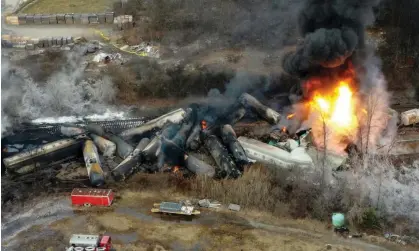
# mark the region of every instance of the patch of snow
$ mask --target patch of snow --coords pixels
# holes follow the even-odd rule
[[[106,112],[102,114],[94,114],[82,117],[72,116],[51,117],[41,118],[36,119],[31,121],[32,124],[51,124],[72,123],[86,121],[97,121],[114,120],[118,120],[127,119],[124,112],[115,112],[108,110],[106,110]]]

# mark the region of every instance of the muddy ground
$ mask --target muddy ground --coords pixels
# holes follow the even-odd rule
[[[200,216],[191,218],[158,215],[149,212],[154,202],[164,201],[195,200],[201,198],[191,198],[170,188],[155,189],[158,184],[147,184],[154,189],[149,189],[139,182],[134,176],[127,184],[110,184],[116,193],[116,198],[112,206],[108,208],[83,208],[71,206],[69,195],[72,187],[83,185],[74,183],[66,188],[62,184],[59,191],[41,195],[41,190],[34,194],[31,198],[23,202],[11,205],[2,212],[2,250],[64,250],[71,235],[75,233],[96,234],[110,234],[113,238],[115,250],[291,250],[326,250],[326,244],[331,244],[333,250],[414,250],[414,248],[400,246],[387,242],[382,237],[367,236],[362,239],[347,239],[334,235],[327,224],[311,220],[294,220],[274,217],[268,213],[253,210],[249,208],[244,208],[239,212],[232,212],[227,210],[225,205],[220,209],[202,209]],[[80,175],[84,172],[80,166]]]

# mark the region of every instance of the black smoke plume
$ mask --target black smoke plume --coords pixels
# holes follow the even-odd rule
[[[366,26],[372,24],[374,18],[373,9],[379,2],[379,0],[307,0],[299,15],[299,28],[300,34],[304,37],[304,41],[298,45],[297,50],[284,56],[283,63],[283,68],[290,74],[303,78],[311,76],[338,70],[346,67],[339,67],[344,65],[354,56],[356,51],[360,51],[365,48],[364,34]]]

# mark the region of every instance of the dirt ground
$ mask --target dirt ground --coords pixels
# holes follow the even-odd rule
[[[164,200],[175,201],[191,199],[167,189],[163,189],[159,192],[133,189],[116,191],[115,203],[109,208],[72,208],[68,196],[63,194],[52,197],[27,202],[25,208],[9,215],[2,215],[2,250],[64,250],[71,235],[75,233],[96,234],[108,234],[112,236],[115,250],[149,250],[291,250],[328,250],[325,245],[330,244],[332,250],[350,251],[361,250],[415,250],[408,247],[402,247],[386,242],[383,238],[367,236],[363,240],[349,239],[334,235],[330,229],[323,223],[310,220],[294,220],[274,217],[269,214],[244,208],[241,212],[230,212],[225,207],[218,209],[201,209],[201,215],[193,218],[157,215],[150,212],[153,203]]]

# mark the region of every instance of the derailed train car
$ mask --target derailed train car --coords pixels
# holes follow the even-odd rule
[[[286,151],[270,145],[264,143],[260,141],[248,138],[242,136],[237,139],[241,144],[248,157],[259,162],[278,167],[290,167],[296,165],[302,167],[313,167],[313,162],[309,155],[305,151],[303,147],[298,147],[290,152]]]
[[[92,140],[87,140],[84,142],[83,151],[83,155],[88,175],[90,181],[93,186],[100,186],[104,184],[105,182],[104,173],[102,169],[97,148]]]
[[[29,173],[33,171],[37,168],[42,166],[46,166],[51,163],[58,163],[80,155],[82,146],[85,139],[83,136],[75,138],[63,139],[51,142],[38,147],[31,150],[24,151],[3,159],[4,165],[9,173],[14,174],[24,174]]]

